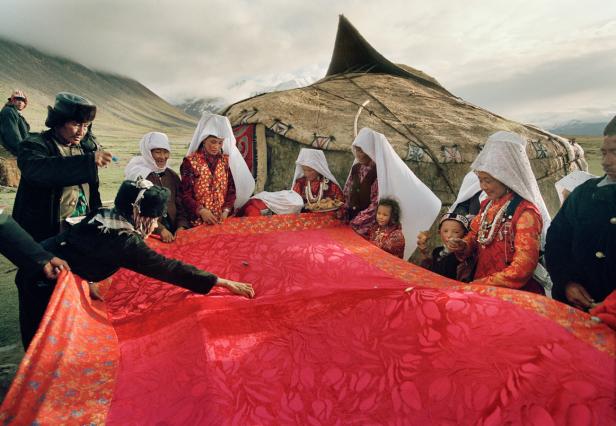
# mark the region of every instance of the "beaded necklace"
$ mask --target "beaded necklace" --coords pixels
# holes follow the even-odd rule
[[[507,219],[504,216],[511,201],[510,199],[502,206],[496,214],[490,223],[487,219],[487,214],[494,201],[490,200],[481,215],[479,229],[477,237],[477,242],[484,247],[492,243],[494,239],[498,223],[503,222]]]
[[[324,191],[327,187],[328,179],[324,179],[319,185],[319,190],[317,195],[315,198],[312,194],[311,185],[310,181],[306,180],[305,193],[306,199],[309,204],[313,204],[317,203],[321,200]]]

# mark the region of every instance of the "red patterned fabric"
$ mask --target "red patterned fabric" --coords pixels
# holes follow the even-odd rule
[[[247,164],[249,169],[256,179],[256,171],[257,167],[256,162],[256,151],[255,147],[256,143],[256,138],[255,134],[257,125],[251,124],[249,125],[241,125],[233,127],[233,132],[236,139],[236,145]]]
[[[124,270],[110,279],[106,294],[107,319],[97,314],[86,294],[66,275],[59,283],[43,323],[0,410],[0,421],[18,424],[101,423],[112,425],[143,424],[509,424],[615,424],[616,333],[584,313],[541,296],[500,287],[462,285],[387,254],[335,220],[330,213],[231,219],[216,227],[199,227],[179,234],[176,244],[150,243],[158,251],[193,263],[222,276],[253,283],[258,297],[252,300],[232,296],[219,288],[204,297]]]

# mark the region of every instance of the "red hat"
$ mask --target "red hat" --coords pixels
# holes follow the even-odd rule
[[[8,99],[9,101],[13,101],[16,98],[22,98],[27,106],[27,97],[23,91],[19,89],[14,89],[9,98]]]

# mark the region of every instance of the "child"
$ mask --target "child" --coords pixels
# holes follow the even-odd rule
[[[421,266],[436,273],[452,279],[462,280],[461,272],[460,262],[454,253],[450,252],[448,244],[451,238],[463,238],[469,230],[469,221],[465,216],[452,213],[448,213],[441,217],[439,225],[439,233],[443,246],[436,247],[432,252],[431,256],[428,255],[427,241],[428,237],[427,232],[423,232],[418,235],[417,245],[423,258]]]
[[[400,258],[403,258],[405,245],[405,240],[401,228],[400,221],[400,208],[398,202],[392,199],[384,198],[379,201],[376,213],[376,221],[369,230],[368,237],[369,241],[383,250]]]

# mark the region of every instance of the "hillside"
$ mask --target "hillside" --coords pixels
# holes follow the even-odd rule
[[[94,71],[70,60],[48,55],[37,50],[0,38],[0,93],[3,102],[13,88],[18,87],[26,92],[29,102],[24,115],[31,125],[33,131],[39,131],[44,128],[47,105],[53,105],[54,94],[61,91],[70,91],[87,97],[98,106],[98,113],[94,128],[97,135],[102,138],[102,143],[108,138],[123,140],[137,140],[146,132],[156,130],[165,132],[178,139],[189,140],[197,120],[163,100],[150,90],[135,80],[107,73]]]

